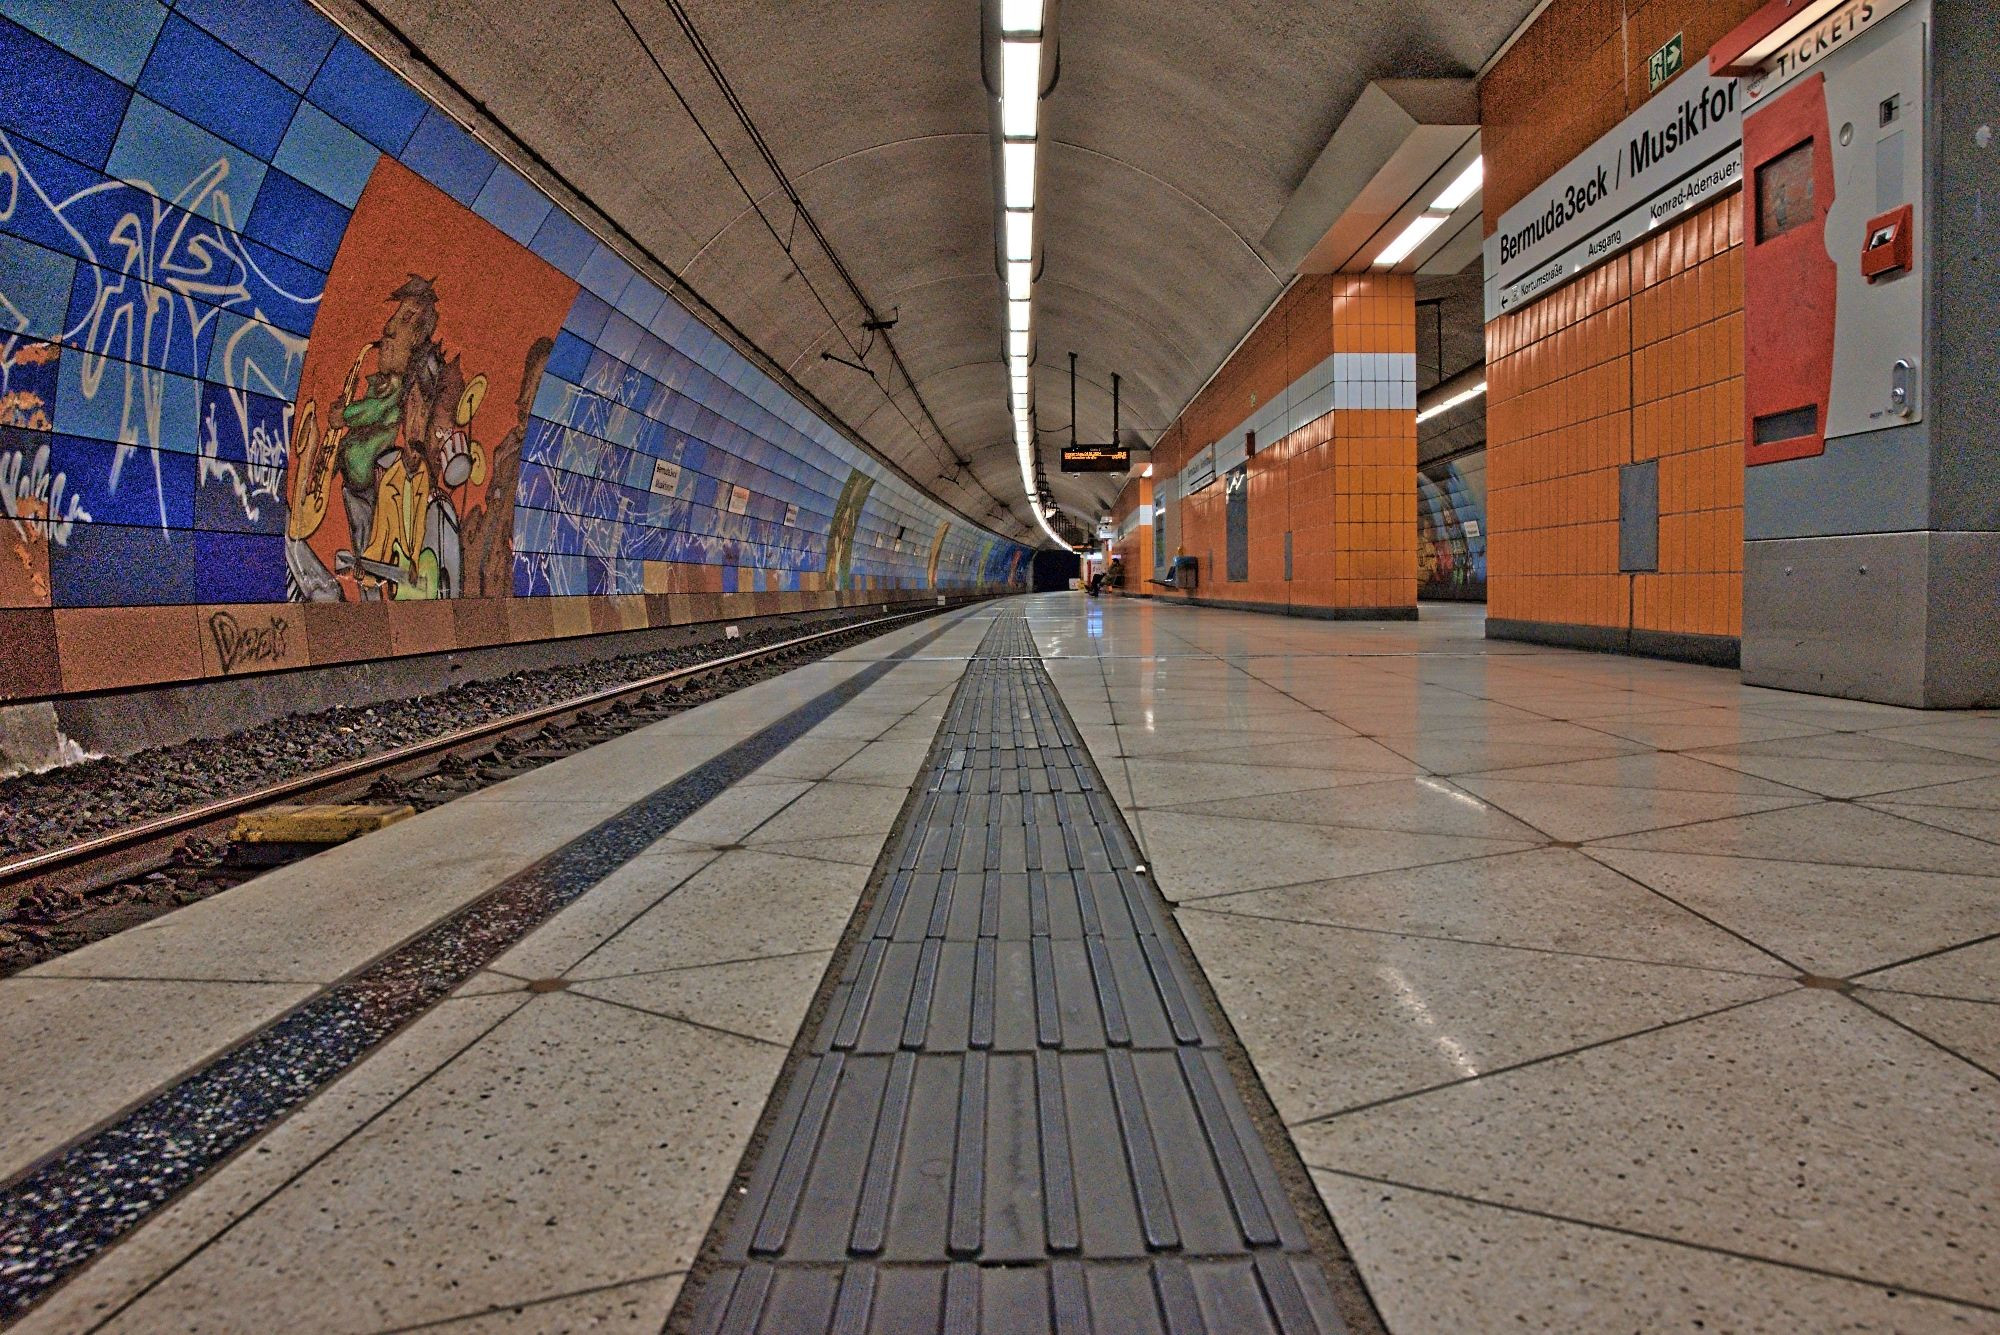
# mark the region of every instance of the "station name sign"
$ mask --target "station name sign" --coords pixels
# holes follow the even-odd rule
[[[1742,85],[1737,79],[1691,74],[1678,79],[1507,212],[1484,244],[1486,319],[1527,304],[1595,264],[1642,240],[1648,232],[1681,212],[1701,206],[1741,182]]]
[[[1096,445],[1076,446],[1064,446],[1061,451],[1061,471],[1066,473],[1089,472],[1128,472],[1130,467],[1130,449]]]

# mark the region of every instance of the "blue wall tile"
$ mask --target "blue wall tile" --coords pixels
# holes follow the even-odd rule
[[[0,13],[128,85],[137,79],[153,42],[167,15],[166,5],[155,0],[0,0]]]
[[[308,102],[299,107],[271,164],[352,210],[381,155],[379,149]]]
[[[74,528],[66,544],[52,546],[50,555],[52,602],[57,607],[184,604],[195,602],[195,547],[193,533],[92,523]]]
[[[326,58],[308,90],[307,99],[388,153],[397,154],[406,146],[428,108],[423,98],[366,51],[343,35]]]
[[[176,16],[168,19],[157,38],[138,85],[138,91],[211,132],[268,160],[280,145],[299,96],[199,28]]]
[[[85,164],[101,167],[110,153],[130,97],[129,88],[14,23],[0,21],[0,124]]]
[[[286,592],[285,540],[283,536],[194,530],[196,588],[198,601],[206,603],[284,602]]]
[[[106,168],[111,176],[145,186],[165,200],[184,200],[195,214],[226,226],[239,227],[252,209],[267,168],[263,161],[144,97],[134,97]],[[195,197],[191,188],[211,175],[219,162],[227,166],[218,186]]]
[[[555,206],[552,201],[535,186],[506,165],[498,163],[473,204],[474,211],[514,240],[524,245],[529,243]]]
[[[66,476],[69,494],[75,496],[93,523],[186,530],[193,522],[193,499],[197,462],[193,455],[151,450],[58,434],[51,439],[50,471]]]
[[[176,10],[295,90],[303,91],[341,36],[335,25],[302,0],[176,0]]]
[[[431,109],[422,121],[399,158],[403,163],[468,207],[474,204],[499,162],[495,156],[442,111]]]
[[[318,268],[330,269],[346,228],[350,212],[336,202],[302,184],[282,172],[274,170],[267,174],[244,232],[250,237]]]
[[[570,277],[575,278],[598,245],[596,239],[583,225],[560,209],[551,213],[529,244],[533,252]]]
[[[0,331],[38,339],[56,339],[67,330],[66,320],[76,264],[72,257],[0,234],[0,294],[6,304],[0,306]]]
[[[70,348],[59,360],[59,385],[54,424],[57,431],[104,441],[122,441],[191,455],[197,448],[201,382],[174,374],[94,356]]]

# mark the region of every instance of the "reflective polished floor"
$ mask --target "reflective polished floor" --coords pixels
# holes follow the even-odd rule
[[[1035,604],[1030,624],[1079,731],[1130,815],[1160,887],[1302,1156],[1387,1325],[1395,1332],[1501,1330],[1911,1331],[2000,1329],[2000,716],[1922,712],[1751,688],[1730,671],[1485,641],[1476,609],[1426,605],[1420,624],[1322,623],[1077,596]]]
[[[1426,607],[1419,623],[1328,623],[1056,593],[953,611],[679,714],[0,982],[0,1325],[26,1333],[700,1330],[702,1295],[720,1328],[867,1332],[1328,1329],[1317,1262],[1350,1330],[1626,1332],[2000,1332],[2000,714],[1932,714],[1744,687],[1735,672],[1486,641],[1476,609]],[[843,1134],[789,1154],[854,1109],[909,1133],[878,1156]],[[882,1246],[819,1230],[876,1180]],[[798,1263],[729,1233],[796,1217]],[[940,805],[983,775],[998,802]]]

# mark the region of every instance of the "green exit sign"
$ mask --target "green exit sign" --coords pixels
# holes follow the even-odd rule
[[[1683,33],[1677,33],[1648,59],[1649,89],[1656,92],[1684,67]]]

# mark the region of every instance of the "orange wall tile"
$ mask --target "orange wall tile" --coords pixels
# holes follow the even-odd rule
[[[1722,636],[1740,635],[1742,543],[1742,204],[1738,195],[1695,215],[1541,300],[1488,325],[1488,614],[1505,619]],[[1557,0],[1482,81],[1486,230],[1514,203],[1652,96],[1644,64],[1653,51],[1680,31],[1688,69],[1698,67],[1710,45],[1758,7],[1759,0]],[[1618,470],[1622,464],[1660,460],[1659,573],[1621,575],[1618,568]]]
[[[1414,607],[1416,583],[1415,425],[1413,412],[1336,410],[1277,441],[1260,441],[1246,468],[1250,528],[1248,579],[1226,580],[1225,484],[1173,502],[1179,507],[1179,550],[1201,562],[1199,595],[1205,601],[1340,608]],[[1301,277],[1155,444],[1155,474],[1169,475],[1334,351],[1415,353],[1414,279],[1399,275],[1314,275]],[[1180,597],[1142,583],[1153,572],[1150,530],[1143,545],[1129,537],[1119,548],[1129,568],[1127,590]],[[1128,515],[1150,480],[1134,478],[1124,487],[1114,516]],[[1284,534],[1292,533],[1293,578],[1284,578]]]

